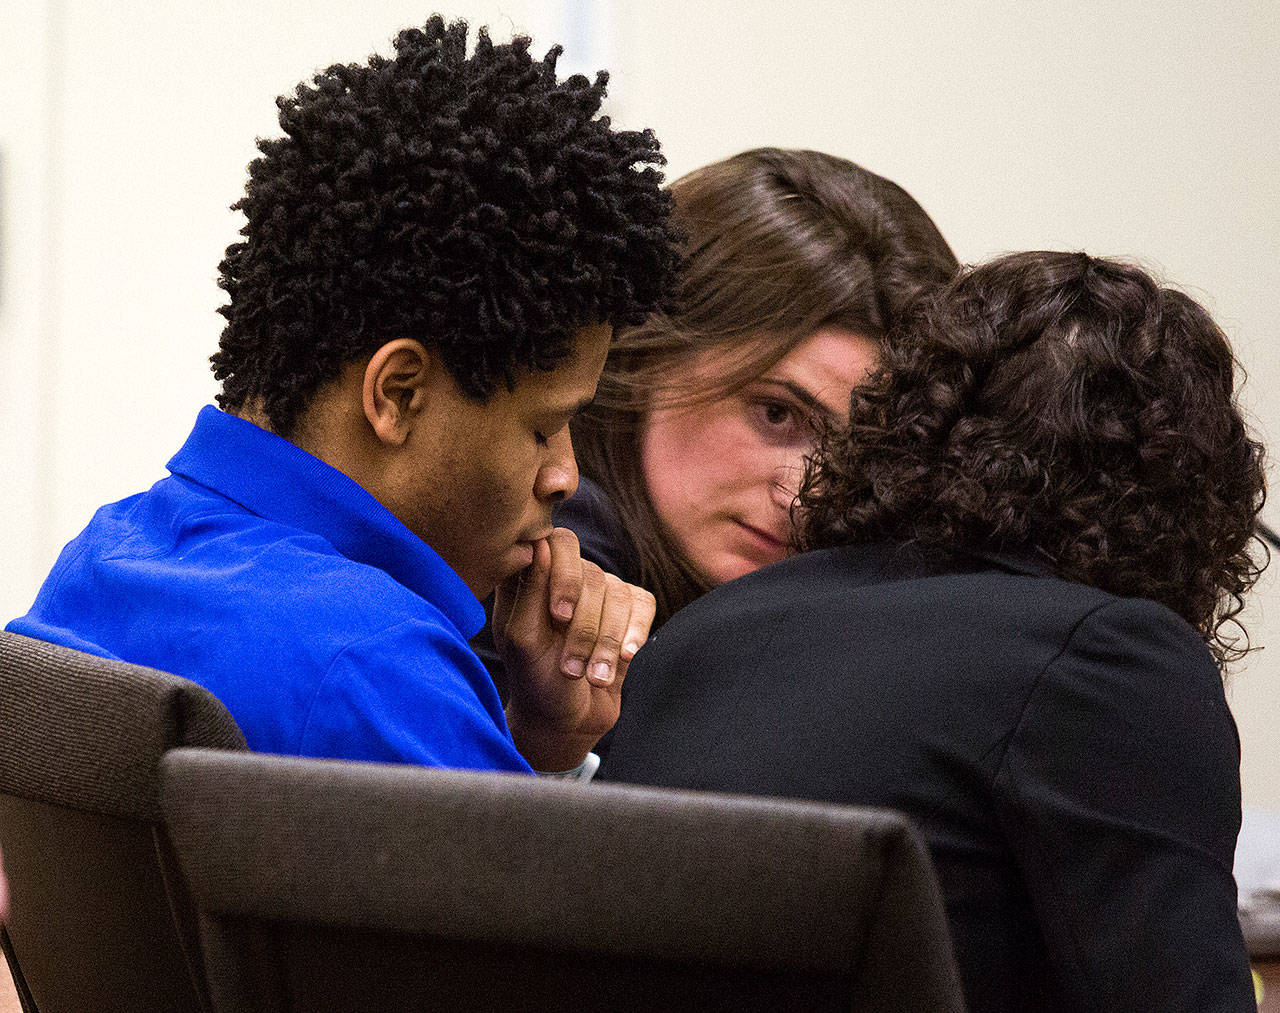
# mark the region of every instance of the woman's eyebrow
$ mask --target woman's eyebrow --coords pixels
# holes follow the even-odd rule
[[[831,420],[836,414],[832,409],[817,398],[809,389],[793,381],[766,377],[761,381],[769,385],[783,388],[804,405],[807,409]]]

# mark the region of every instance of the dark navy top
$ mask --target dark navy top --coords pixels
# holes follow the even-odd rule
[[[209,406],[202,410],[190,438],[167,466],[171,474],[143,493],[99,509],[85,530],[64,549],[28,614],[8,624],[8,630],[87,652],[176,673],[204,685],[228,707],[254,750],[289,754],[526,772],[530,769],[512,741],[495,685],[467,642],[484,622],[482,607],[455,571],[363,488],[345,475],[277,435]]]
[[[795,556],[715,589],[683,609],[654,635],[631,664],[621,715],[602,774],[608,779],[663,786],[792,797],[887,807],[911,816],[931,850],[944,898],[971,1013],[1125,1012],[1246,1013],[1255,1009],[1231,866],[1241,820],[1238,739],[1215,660],[1193,628],[1163,605],[1057,579],[1033,560],[982,552],[936,561],[891,544],[849,546]]]

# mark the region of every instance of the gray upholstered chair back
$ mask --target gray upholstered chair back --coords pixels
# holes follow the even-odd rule
[[[172,890],[172,865],[159,817],[159,759],[169,747],[198,745],[244,750],[244,738],[230,715],[212,695],[192,682],[158,671],[103,659],[9,633],[0,633],[0,842],[12,891],[10,918],[2,940],[25,1009],[46,1013],[198,1010],[206,1005],[201,962],[190,946],[193,917],[184,897]]]
[[[218,1011],[456,1010],[824,1010],[910,1011],[959,1010],[963,1004],[936,881],[920,840],[903,818],[884,811],[621,786],[568,784],[526,777],[179,749],[163,759],[163,811],[183,876],[196,903],[213,1007]]]

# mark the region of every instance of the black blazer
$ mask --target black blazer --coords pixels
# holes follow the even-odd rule
[[[1055,579],[1033,563],[981,554],[941,570],[890,546],[863,546],[800,555],[718,588],[675,616],[636,657],[604,776],[612,780],[887,806],[908,813],[923,831],[936,864],[972,1010],[1253,1011],[1252,982],[1237,916],[1232,861],[1240,821],[1239,744],[1218,669],[1191,626],[1162,606]]]

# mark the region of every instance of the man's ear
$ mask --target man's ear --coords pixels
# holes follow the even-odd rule
[[[403,445],[408,436],[414,421],[428,400],[430,385],[437,380],[442,364],[422,343],[411,339],[397,339],[385,344],[376,350],[366,366],[363,379],[362,400],[365,417],[380,441],[391,446]]]

